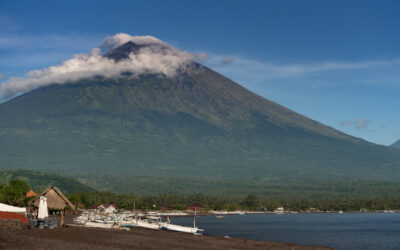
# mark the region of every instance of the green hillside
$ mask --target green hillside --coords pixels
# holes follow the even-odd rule
[[[57,187],[61,190],[66,193],[83,192],[91,192],[95,191],[95,189],[81,183],[74,179],[70,178],[62,177],[58,175],[39,172],[27,170],[17,170],[13,171],[0,171],[0,183],[7,183],[14,179],[20,179],[26,181],[35,192],[39,194],[42,191],[48,187],[53,185]]]
[[[376,190],[390,183],[391,188],[399,184],[400,170],[400,153],[397,149],[376,145],[347,135],[296,113],[251,92],[236,83],[194,62],[191,69],[174,78],[157,75],[144,75],[134,78],[128,76],[117,79],[96,78],[67,84],[44,87],[22,95],[0,105],[0,160],[2,169],[27,169],[58,174],[75,178],[101,190],[107,190],[138,193],[185,192],[189,190],[232,195],[255,192],[270,195],[305,193],[309,195],[320,195],[323,187],[331,190],[323,195],[338,195],[343,183],[351,183],[346,192],[354,194]],[[366,185],[375,189],[365,189]]]

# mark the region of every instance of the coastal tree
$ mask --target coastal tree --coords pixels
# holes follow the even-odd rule
[[[256,210],[259,205],[259,201],[258,197],[252,194],[249,194],[246,198],[242,203],[242,205],[246,207],[251,210]]]
[[[11,205],[20,206],[25,206],[27,201],[25,194],[30,190],[30,186],[24,181],[19,179],[14,179],[7,185],[3,185],[2,189],[1,187],[1,192],[0,199],[3,199],[4,202]]]

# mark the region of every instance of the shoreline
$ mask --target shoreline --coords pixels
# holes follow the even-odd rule
[[[240,215],[267,214],[279,215],[292,214],[342,214],[347,213],[345,214],[352,213],[399,213],[400,210],[368,210],[366,211],[287,211],[283,212],[263,211],[233,211],[235,212],[219,211],[197,212],[196,217],[207,216],[217,216]],[[152,211],[148,214],[164,217],[176,218],[177,217],[193,217],[194,213],[184,212],[186,214],[171,214],[158,211]],[[140,211],[140,213],[146,213],[146,211]]]

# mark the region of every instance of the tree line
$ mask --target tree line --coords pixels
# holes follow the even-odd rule
[[[277,207],[282,206],[287,210],[292,211],[308,211],[306,210],[335,211],[359,211],[364,209],[372,211],[379,210],[400,210],[400,197],[394,198],[349,199],[351,198],[341,199],[271,199],[260,197],[254,194],[250,194],[242,198],[225,198],[217,196],[208,196],[199,193],[193,194],[161,194],[149,196],[142,196],[134,194],[120,194],[109,192],[76,192],[67,194],[66,195],[71,202],[80,208],[87,209],[96,204],[107,204],[111,203],[115,204],[120,208],[128,210],[136,209],[145,210],[185,210],[193,203],[199,204],[206,210],[224,210],[229,211],[242,210],[265,211],[274,211]],[[32,198],[26,198],[25,195],[30,190],[30,186],[24,181],[19,179],[15,179],[6,184],[0,184],[0,202],[3,203],[16,206],[26,206]]]
[[[142,197],[138,195],[130,194],[117,194],[109,192],[101,192],[87,193],[81,192],[67,195],[71,202],[78,205],[83,208],[89,208],[94,204],[104,204],[111,203],[115,204],[120,208],[128,210],[136,209],[147,210],[186,210],[191,204],[196,203],[201,204],[205,210],[221,210],[230,211],[241,210],[264,211],[273,211],[278,207],[283,206],[286,210],[293,211],[305,211],[309,210],[330,211],[352,211],[369,210],[373,211],[380,210],[400,210],[400,198],[386,198],[364,199],[328,199],[314,200],[310,199],[290,200],[282,200],[262,198],[252,194],[250,194],[243,198],[226,199],[221,197],[206,196],[202,194],[162,194]]]

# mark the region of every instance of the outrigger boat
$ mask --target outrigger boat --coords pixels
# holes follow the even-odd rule
[[[133,220],[133,225],[139,227],[147,228],[151,229],[160,230],[161,228],[161,224],[160,226],[161,220],[161,218],[160,217],[150,216],[148,217],[144,218],[146,219],[137,218]]]
[[[105,228],[105,229],[118,228],[118,225],[116,224],[107,223],[103,223],[87,221],[87,222],[83,224],[83,226],[88,227]]]
[[[202,233],[199,233],[205,231],[196,227],[188,227],[172,224],[166,223],[162,223],[162,229],[167,230],[179,232],[189,233],[198,235]]]
[[[170,223],[169,217],[167,217],[167,222],[162,222],[161,217],[152,215],[146,216],[140,213],[136,215],[130,214],[115,214],[106,216],[102,216],[87,212],[84,212],[83,214],[75,218],[74,219],[74,224],[86,227],[91,227],[104,228],[108,229],[121,227],[122,228],[139,227],[157,230],[167,230],[195,234],[197,235],[204,231],[204,230],[197,228],[195,218],[196,213],[194,213],[193,227],[182,226],[173,224]]]
[[[196,209],[194,209],[193,226],[194,227],[189,227],[172,224],[170,224],[170,221],[168,216],[167,219],[168,223],[161,223],[162,225],[162,229],[167,230],[179,232],[189,233],[199,235],[201,235],[200,231],[201,232],[205,231],[196,227]]]
[[[194,225],[193,227],[189,227],[172,224],[169,222],[169,218],[168,217],[168,222],[162,222],[160,217],[154,216],[148,216],[144,219],[137,217],[131,221],[133,222],[132,223],[120,224],[120,227],[139,227],[158,230],[163,229],[161,230],[166,230],[180,232],[195,234],[199,234],[205,230],[200,229],[195,226],[195,219],[194,221]]]

